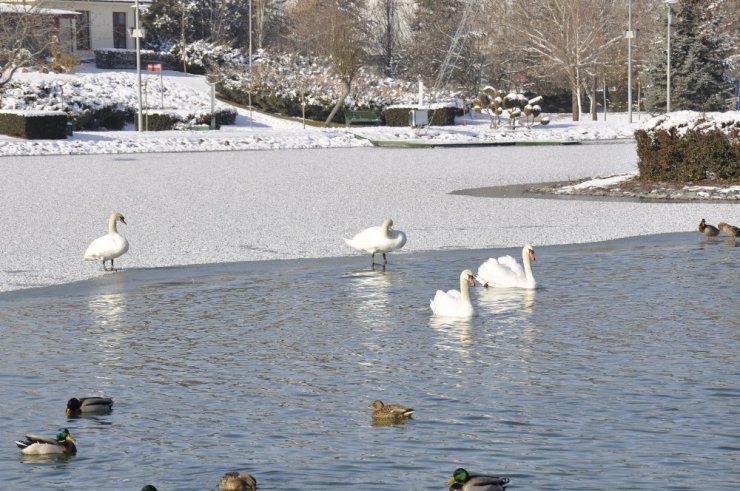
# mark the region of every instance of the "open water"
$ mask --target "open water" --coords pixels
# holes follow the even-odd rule
[[[148,482],[161,490],[214,490],[222,473],[236,469],[254,474],[260,489],[446,490],[445,481],[456,467],[511,477],[511,490],[695,489],[728,490],[740,487],[740,249],[726,240],[705,241],[698,233],[678,233],[591,244],[538,248],[534,269],[540,288],[535,291],[473,289],[472,296],[479,315],[466,322],[432,318],[428,303],[437,289],[457,288],[461,269],[476,269],[488,256],[521,255],[516,249],[448,251],[390,255],[387,269],[369,267],[369,257],[255,262],[124,271],[73,284],[0,294],[0,417],[5,442],[0,447],[0,489],[89,489],[138,490]],[[51,459],[24,457],[12,442],[29,432],[52,436],[57,427],[68,427],[78,440],[75,457]],[[68,419],[63,410],[69,396],[106,395],[116,399],[109,415]],[[374,399],[416,407],[414,418],[399,425],[374,426],[368,406]]]

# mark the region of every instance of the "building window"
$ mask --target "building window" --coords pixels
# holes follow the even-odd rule
[[[126,27],[126,12],[113,12],[113,47],[119,49],[126,49],[127,46],[126,41],[127,36]]]
[[[77,11],[81,14],[77,18],[77,30],[76,37],[78,50],[90,50],[90,11]]]

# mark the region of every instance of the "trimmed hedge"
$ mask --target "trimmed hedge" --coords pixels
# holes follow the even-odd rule
[[[161,131],[185,129],[190,129],[197,126],[206,125],[210,125],[211,117],[211,112],[191,114],[182,111],[172,110],[154,110],[144,114],[144,120],[145,130],[150,131]],[[215,114],[215,128],[219,130],[222,124],[234,124],[236,112],[228,111],[217,111]],[[135,113],[134,123],[138,130],[138,119]]]
[[[106,69],[128,69],[136,67],[136,51],[123,49],[99,49],[94,51],[96,67]],[[170,53],[147,50],[140,50],[142,70],[146,71],[148,63],[161,63],[163,69],[178,71],[182,71],[182,63],[178,57]]]
[[[67,114],[61,111],[0,111],[0,133],[6,135],[28,139],[66,139],[66,127],[68,119]]]
[[[669,181],[682,182],[715,179],[729,180],[740,179],[740,134],[732,138],[717,129],[707,131],[689,130],[681,134],[674,127],[667,130],[659,130],[649,133],[643,129],[637,130],[635,134],[637,144],[638,164],[640,179],[646,181]]]
[[[453,107],[441,107],[436,109],[428,109],[428,119],[433,126],[453,126],[455,123],[455,116],[462,116],[462,112],[459,108]],[[385,121],[387,126],[409,126],[409,112],[412,110],[418,110],[418,106],[395,106],[385,109],[384,114]]]

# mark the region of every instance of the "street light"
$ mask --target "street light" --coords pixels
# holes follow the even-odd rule
[[[666,111],[668,114],[671,110],[671,41],[670,29],[671,25],[671,5],[676,4],[679,0],[664,0],[667,7],[667,80]]]
[[[131,35],[135,40],[136,58],[137,86],[137,90],[138,94],[137,99],[138,104],[137,131],[143,131],[143,121],[142,88],[141,62],[140,49],[141,40],[144,36],[144,32],[139,26],[139,0],[136,0],[134,5],[135,11],[135,17],[134,28]]]
[[[632,46],[632,40],[635,36],[635,32],[632,30],[631,1],[628,4],[628,29],[625,33],[625,37],[628,41],[628,113],[628,122],[632,124],[632,56],[631,52]],[[639,99],[638,104],[639,106]],[[606,118],[606,111],[605,116]]]

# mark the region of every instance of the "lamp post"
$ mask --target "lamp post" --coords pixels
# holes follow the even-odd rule
[[[628,1],[628,30],[624,33],[628,41],[628,93],[627,97],[628,109],[628,122],[632,124],[632,48],[632,40],[635,36],[635,33],[632,29],[631,4],[631,0]],[[639,99],[638,104],[639,106]]]
[[[671,36],[670,32],[671,24],[671,6],[679,1],[677,0],[664,0],[667,7],[667,67],[666,106],[666,111],[668,114],[671,110]]]
[[[141,39],[144,36],[142,31],[139,26],[139,0],[136,0],[134,5],[135,13],[134,28],[132,32],[132,36],[135,40],[136,60],[137,84],[137,98],[138,106],[137,127],[138,131],[143,131],[143,122],[142,87],[141,62],[140,49]]]
[[[252,47],[252,0],[249,0],[249,76],[250,88],[248,94],[249,101],[250,119],[250,128],[254,127],[253,126],[252,99],[253,76],[252,65],[253,60],[252,55],[253,50]]]

